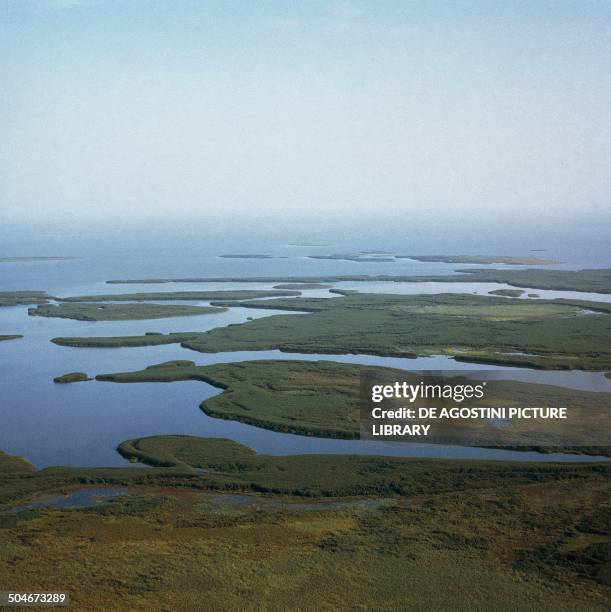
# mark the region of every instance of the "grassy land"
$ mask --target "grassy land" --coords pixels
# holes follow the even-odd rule
[[[469,269],[459,270],[457,274],[420,276],[412,275],[340,275],[294,276],[242,277],[207,277],[109,280],[108,284],[160,284],[178,282],[184,283],[195,282],[257,282],[292,283],[299,282],[334,283],[346,281],[356,282],[487,282],[504,283],[519,287],[587,292],[611,293],[611,267],[602,269],[566,270],[532,269],[524,270]]]
[[[305,315],[276,315],[229,327],[214,329],[182,344],[186,347],[203,352],[277,349],[288,352],[331,353],[360,353],[404,357],[440,354],[455,356],[461,360],[550,369],[572,369],[605,370],[611,366],[611,304],[565,300],[515,301],[497,297],[446,294],[430,296],[417,295],[350,294],[340,299],[311,298],[242,302],[240,306],[311,312]],[[583,314],[584,309],[600,311],[605,316],[591,316]]]
[[[0,335],[0,341],[5,341],[10,340],[23,338],[23,335],[18,334],[15,334],[11,335]]]
[[[431,295],[364,294],[336,291],[345,295],[341,299],[301,298],[238,302],[212,302],[219,306],[235,306],[311,313],[272,316],[185,337],[176,334],[149,340],[149,336],[102,338],[55,338],[54,343],[71,346],[114,347],[180,342],[187,348],[203,352],[279,349],[286,352],[333,354],[356,353],[403,357],[443,354],[465,361],[548,369],[608,370],[611,365],[611,304],[573,300],[512,301],[498,297],[453,294]],[[583,313],[588,310],[599,312],[605,316],[591,316]]]
[[[46,304],[51,297],[45,291],[2,291],[0,294],[0,307],[5,306],[11,306],[37,304]]]
[[[54,338],[50,341],[61,346],[88,348],[109,348],[132,347],[155,346],[169,344],[181,343],[197,336],[201,332],[180,332],[165,334],[150,332],[140,336],[95,337],[60,337]]]
[[[125,294],[114,294],[75,296],[59,298],[62,302],[100,302],[109,301],[113,302],[122,301],[132,302],[141,301],[194,300],[246,300],[259,298],[300,296],[300,291],[260,290],[231,290],[227,291],[192,291],[135,293]]]
[[[398,457],[355,455],[301,455],[285,456],[259,455],[247,447],[227,439],[186,436],[154,436],[122,442],[118,451],[126,458],[153,466],[181,469],[195,468],[206,470],[230,486],[268,493],[320,497],[371,495],[377,496],[426,494],[498,486],[500,479],[508,484],[555,480],[564,469],[570,479],[576,476],[571,464],[542,465],[501,462],[435,460],[421,460]],[[611,466],[599,463],[586,464],[583,470],[611,476]]]
[[[322,437],[359,438],[360,383],[362,375],[367,374],[381,384],[403,379],[417,385],[422,376],[388,368],[344,364],[327,361],[261,361],[196,366],[192,361],[173,361],[151,366],[141,371],[98,375],[96,380],[124,383],[200,380],[221,388],[224,392],[202,403],[201,408],[209,416],[237,421],[276,431]],[[478,439],[480,444],[505,446],[518,444],[517,450],[546,450],[545,446],[553,447],[552,451],[563,451],[600,455],[610,455],[611,448],[599,446],[605,442],[598,433],[609,431],[611,424],[607,408],[611,403],[611,394],[570,390],[557,387],[512,381],[494,381],[488,383],[485,406],[564,406],[569,408],[571,429],[568,435],[566,422],[548,421],[540,425],[524,421],[499,429],[484,421],[437,422],[433,424],[434,438],[422,440],[432,442],[470,439],[474,445]],[[569,449],[563,448],[568,436],[574,444]],[[398,401],[397,408],[406,403]]]
[[[82,382],[92,380],[86,373],[80,372],[72,372],[53,378],[54,382],[60,384],[65,384],[77,382]]]
[[[152,453],[181,457],[199,465],[216,465],[220,472],[201,473],[174,468],[84,469],[57,468],[36,472],[23,460],[0,454],[0,500],[6,508],[42,491],[69,491],[92,483],[129,485],[130,494],[108,504],[77,510],[25,510],[13,518],[4,514],[0,537],[0,584],[13,590],[68,590],[77,609],[131,610],[176,609],[221,609],[226,610],[419,609],[425,601],[428,610],[606,610],[611,593],[608,566],[610,472],[608,465],[545,465],[440,461],[336,456],[288,457],[286,473],[276,457],[258,456],[233,442],[171,437],[132,441]],[[198,492],[199,488],[253,491],[264,488],[288,489],[296,487],[302,497],[327,488],[333,499],[300,503],[301,497],[253,495],[236,504],[231,496]],[[335,498],[342,491],[369,490],[374,496],[392,497],[385,503],[356,504],[352,498]]]
[[[118,304],[82,303],[70,302],[57,305],[44,305],[28,309],[29,316],[36,316],[73,319],[83,321],[104,321],[157,319],[218,313],[227,310],[223,307],[180,305],[137,303]]]

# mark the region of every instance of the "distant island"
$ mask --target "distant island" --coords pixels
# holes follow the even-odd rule
[[[562,263],[560,261],[529,256],[497,256],[475,255],[410,255],[398,254],[380,251],[361,251],[356,253],[321,255],[310,255],[309,258],[318,259],[340,260],[370,263],[375,262],[394,262],[401,259],[409,259],[429,263],[445,263],[478,264],[482,265],[489,264],[522,265],[545,265]]]
[[[15,334],[11,335],[0,335],[0,341],[3,341],[17,339],[23,338],[23,335],[18,334]]]
[[[71,372],[54,378],[53,381],[58,384],[67,384],[77,382],[83,382],[93,380],[86,373],[80,372]]]
[[[308,258],[322,260],[338,260],[353,261],[361,263],[384,262],[395,262],[395,256],[391,254],[390,255],[386,254],[380,255],[372,253],[361,252],[354,254],[343,254],[321,255],[309,255]]]
[[[33,256],[19,256],[15,257],[0,257],[0,263],[23,263],[28,262],[51,261],[55,261],[72,260],[79,259],[78,257],[68,256],[47,256],[43,257]]]
[[[46,304],[51,297],[45,291],[7,291],[5,292],[0,292],[0,307],[5,306],[11,306],[37,304]]]
[[[107,284],[153,284],[176,283],[203,283],[207,282],[224,283],[244,283],[248,282],[265,283],[326,283],[351,282],[412,282],[416,283],[429,282],[468,282],[505,283],[515,287],[575,291],[611,294],[611,268],[573,270],[545,269],[458,269],[454,274],[410,275],[369,274],[284,276],[224,277],[165,278],[106,280]]]

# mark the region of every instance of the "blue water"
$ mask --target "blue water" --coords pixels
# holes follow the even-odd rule
[[[0,343],[0,450],[27,457],[39,468],[53,465],[110,466],[130,465],[116,453],[116,446],[125,439],[158,434],[185,434],[228,437],[263,452],[274,454],[313,453],[368,453],[422,457],[485,458],[550,461],[559,459],[588,460],[580,457],[422,444],[388,443],[322,439],[277,433],[238,423],[207,417],[199,408],[200,402],[220,391],[204,383],[192,381],[167,384],[144,384],[124,385],[96,382],[56,385],[51,379],[69,371],[84,371],[90,375],[138,369],[166,360],[190,359],[199,364],[257,359],[321,359],[391,366],[406,369],[437,369],[494,370],[492,366],[458,363],[443,356],[414,360],[354,355],[291,355],[274,351],[209,354],[194,353],[177,345],[116,349],[79,349],[57,346],[48,341],[55,336],[83,336],[130,335],[151,332],[200,331],[243,321],[250,317],[272,316],[274,311],[237,308],[217,314],[148,321],[87,322],[27,316],[27,307],[0,308],[0,333],[24,333],[24,339]],[[25,255],[78,255],[82,260],[28,263],[0,263],[0,290],[45,290],[57,296],[103,293],[249,288],[271,288],[272,283],[232,284],[106,285],[109,278],[245,276],[349,274],[446,274],[461,266],[407,261],[368,264],[307,258],[308,253],[344,252],[372,246],[365,244],[347,250],[346,245],[313,248],[282,246],[281,242],[264,245],[173,243],[173,248],[155,249],[154,241],[132,245],[120,235],[115,241],[90,239],[82,236],[47,236],[38,241],[2,243],[0,256]],[[611,382],[600,373],[568,372],[543,372],[502,368],[513,379],[554,384],[580,389],[611,390]],[[473,283],[447,284],[344,283],[361,291],[450,292],[484,293],[505,285]],[[227,259],[216,257],[220,252],[259,252],[288,255],[286,259],[256,260]],[[547,292],[532,290],[544,297],[575,297],[572,292]],[[610,300],[610,296],[579,294],[583,299]],[[304,295],[334,297],[325,290],[315,290]],[[609,265],[599,257],[589,264]],[[525,251],[506,251],[510,254],[521,254]]]

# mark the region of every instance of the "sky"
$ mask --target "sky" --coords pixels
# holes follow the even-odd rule
[[[598,227],[609,223],[611,208],[611,2],[587,0],[239,1],[169,0],[0,0],[0,223],[84,223],[152,221],[260,224],[277,228],[358,223],[380,230],[386,224],[444,226],[445,230],[486,219],[491,227],[583,224]]]

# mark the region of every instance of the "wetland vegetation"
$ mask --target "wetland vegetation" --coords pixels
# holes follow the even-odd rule
[[[478,264],[483,265],[493,264],[516,265],[547,265],[560,263],[559,261],[530,256],[510,256],[458,255],[454,256],[442,255],[407,255],[385,252],[361,251],[356,253],[324,255],[310,255],[309,258],[314,259],[318,259],[341,260],[359,262],[392,262],[403,259],[409,259],[422,262],[435,263]]]
[[[149,292],[122,294],[86,295],[57,298],[63,302],[83,302],[126,301],[130,302],[141,301],[159,301],[186,300],[190,301],[205,300],[236,300],[275,297],[281,297],[300,296],[300,291],[276,290],[223,290],[219,291],[189,291],[167,292]]]
[[[602,293],[611,294],[611,268],[585,269],[581,270],[521,269],[476,269],[458,269],[456,274],[436,275],[354,275],[280,276],[254,277],[207,277],[165,278],[107,280],[108,284],[147,284],[221,282],[263,282],[286,283],[304,282],[323,283],[352,282],[480,282],[503,283],[519,287],[571,291]]]
[[[71,594],[72,605],[85,609],[197,609],[204,599],[208,608],[243,609],[245,600],[254,608],[271,610],[341,608],[401,609],[425,606],[431,609],[470,609],[607,610],[611,590],[609,559],[610,515],[608,511],[611,468],[604,464],[550,465],[467,461],[421,460],[340,455],[276,457],[255,454],[247,448],[227,440],[166,436],[126,441],[121,450],[140,460],[169,462],[181,467],[155,468],[52,468],[37,472],[23,459],[0,454],[0,506],[6,510],[44,493],[75,491],[85,486],[128,486],[128,494],[92,507],[35,509],[0,515],[0,582],[18,590],[49,590],[59,584]],[[377,503],[357,504],[343,493],[373,497]],[[238,491],[248,494],[252,502],[231,503]],[[283,505],[256,503],[283,499]],[[193,465],[210,471],[193,471]],[[323,494],[329,502],[316,501]]]
[[[78,382],[83,382],[92,380],[86,373],[80,372],[72,372],[53,378],[54,382],[60,384],[66,384]]]
[[[120,383],[169,382],[184,380],[199,380],[223,389],[222,393],[204,401],[200,408],[211,417],[233,420],[275,431],[320,437],[359,438],[361,377],[366,375],[380,381],[405,380],[418,385],[420,375],[389,368],[346,364],[329,361],[261,360],[199,366],[190,361],[172,361],[151,366],[139,371],[97,375],[96,380]],[[568,408],[574,431],[569,434],[573,443],[583,445],[570,448],[568,452],[608,456],[611,448],[594,445],[600,431],[609,431],[610,423],[606,409],[611,403],[611,394],[571,390],[558,387],[513,381],[495,381],[488,386],[485,406],[563,406]],[[499,446],[520,439],[518,450],[539,450],[543,431],[528,422],[515,424],[500,430],[489,422],[463,420],[457,423],[436,423],[436,438],[499,439]],[[566,423],[547,421],[545,425],[544,440],[558,452],[567,439]],[[471,385],[478,382],[470,378]]]
[[[500,297],[454,294],[426,295],[370,294],[352,293],[336,299],[312,298],[239,302],[243,307],[306,311],[311,314],[276,315],[209,331],[183,343],[184,347],[203,352],[277,349],[288,352],[331,353],[358,353],[402,357],[409,357],[444,354],[464,360],[549,369],[608,370],[611,364],[611,304],[568,300],[510,300]],[[605,316],[586,316],[584,309],[600,312]],[[214,302],[218,305],[229,305],[224,302]]]
[[[487,292],[491,295],[497,295],[507,297],[519,297],[524,294],[524,290],[514,289],[500,289]]]
[[[23,335],[19,334],[13,334],[11,335],[0,335],[0,341],[5,341],[23,338]]]
[[[209,314],[223,312],[227,308],[214,306],[170,305],[164,304],[132,303],[122,304],[64,302],[57,305],[48,304],[28,309],[28,315],[35,316],[72,319],[82,321],[112,321],[156,319]]]
[[[200,352],[217,352],[278,349],[285,352],[330,354],[355,353],[400,357],[412,357],[443,354],[465,361],[548,369],[608,370],[611,365],[611,304],[576,300],[510,300],[500,297],[454,294],[428,295],[364,294],[338,290],[343,297],[335,299],[321,298],[298,298],[240,302],[216,301],[212,305],[305,312],[309,314],[275,315],[215,329],[203,333],[101,338],[54,338],[53,342],[66,346],[113,347],[177,343]],[[588,316],[587,312],[598,312],[605,316]]]
[[[51,297],[45,291],[2,291],[0,294],[0,307],[5,306],[12,306],[38,304],[46,304]]]

